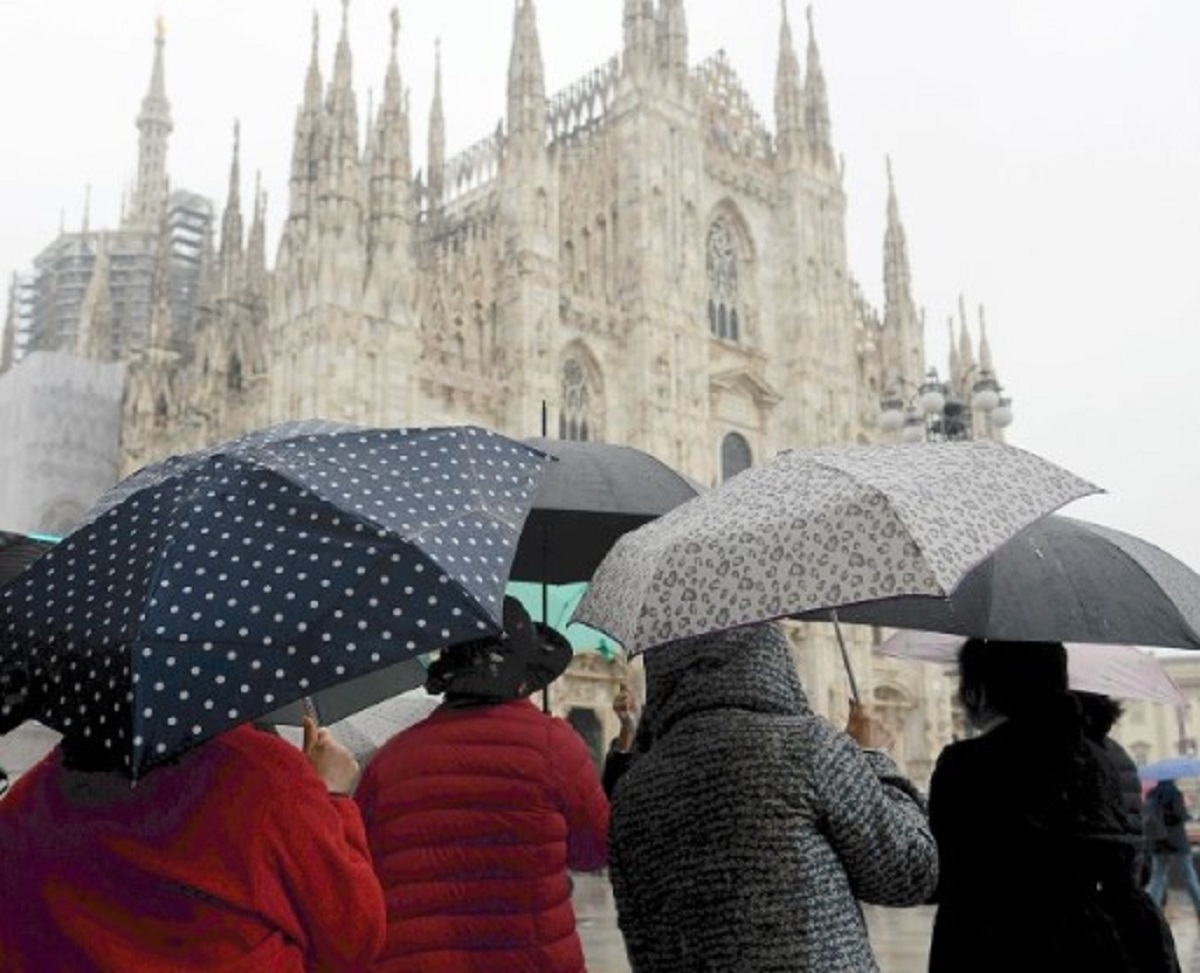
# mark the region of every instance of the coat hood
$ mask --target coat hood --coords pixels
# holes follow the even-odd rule
[[[811,711],[797,674],[788,641],[778,624],[766,623],[728,631],[704,635],[658,646],[645,654],[647,693],[641,726],[649,740],[662,735],[673,723],[694,712],[726,708],[790,716],[809,715]]]

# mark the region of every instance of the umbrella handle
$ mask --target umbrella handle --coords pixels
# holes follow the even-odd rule
[[[834,626],[849,684],[853,700],[857,703],[861,702],[858,687],[842,632],[839,623],[836,610],[831,610],[830,616]]]
[[[547,549],[548,542],[546,530],[542,530],[542,565],[543,569],[542,592],[542,622],[549,626],[548,611],[548,583],[545,579],[546,562],[548,558]],[[548,411],[546,399],[541,400],[541,434],[543,438],[548,437]],[[542,710],[546,715],[551,713],[549,690],[548,684],[542,691]]]

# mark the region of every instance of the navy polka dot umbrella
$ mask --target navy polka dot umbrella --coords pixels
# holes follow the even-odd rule
[[[523,444],[480,428],[372,429],[317,422],[273,427],[207,450],[170,459],[132,475],[99,500],[86,521],[0,592],[0,669],[8,686],[23,686],[22,710],[134,778],[220,732],[306,695],[442,646],[501,630],[503,588],[547,456]]]

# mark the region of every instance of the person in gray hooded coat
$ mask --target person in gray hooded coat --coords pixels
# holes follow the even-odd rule
[[[633,973],[862,971],[877,971],[859,901],[906,907],[925,902],[937,885],[937,854],[923,799],[884,752],[867,749],[811,711],[800,684],[785,635],[772,623],[656,646],[645,655],[647,696],[635,745],[636,757],[614,786],[609,845],[610,872],[620,925]]]

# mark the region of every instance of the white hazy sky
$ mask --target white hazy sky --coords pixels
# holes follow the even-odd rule
[[[975,0],[817,0],[813,10],[829,95],[835,148],[845,159],[850,267],[873,302],[881,304],[886,155],[890,154],[909,245],[916,300],[927,310],[929,359],[944,369],[946,321],[963,293],[973,329],[983,303],[1000,380],[1013,397],[1016,418],[1008,439],[1103,485],[1109,495],[1075,503],[1065,511],[1139,534],[1200,570],[1200,454],[1197,450],[1200,295],[1200,9],[1195,0]],[[155,18],[167,22],[166,79],[175,127],[168,152],[172,184],[225,199],[233,120],[242,125],[243,200],[249,200],[256,169],[269,193],[273,226],[283,215],[292,126],[309,54],[311,12],[320,13],[322,68],[328,79],[341,16],[338,0],[5,0],[0,5],[0,71],[6,150],[0,154],[0,274],[24,268],[60,227],[78,228],[89,184],[93,227],[114,223],[136,161],[135,116],[149,79]],[[401,71],[412,96],[414,163],[423,166],[435,37],[441,37],[449,150],[452,154],[491,132],[503,112],[512,0],[401,0]],[[769,125],[780,16],[779,0],[687,0],[692,61],[724,47]],[[558,90],[619,50],[622,0],[537,0],[548,88]],[[350,29],[361,118],[368,88],[380,91],[388,50],[388,0],[351,0]],[[802,60],[805,40],[804,7],[790,0],[789,11]]]

